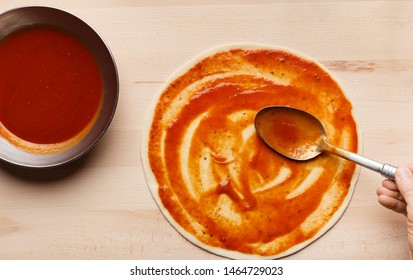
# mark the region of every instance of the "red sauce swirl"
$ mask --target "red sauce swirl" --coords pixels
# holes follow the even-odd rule
[[[175,223],[205,245],[242,253],[266,256],[275,256],[311,239],[329,222],[349,194],[351,180],[355,170],[354,164],[327,154],[305,163],[288,160],[269,149],[258,137],[253,127],[255,114],[260,108],[272,105],[286,105],[308,111],[321,120],[325,126],[330,141],[352,151],[357,151],[358,143],[356,124],[352,114],[352,106],[336,82],[317,64],[283,50],[261,49],[253,50],[233,49],[214,54],[199,61],[185,73],[169,84],[161,94],[156,106],[149,134],[148,155],[151,170],[158,186],[154,189],[165,211],[169,213]]]

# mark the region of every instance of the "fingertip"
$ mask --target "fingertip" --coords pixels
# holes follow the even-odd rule
[[[413,164],[402,164],[398,166],[397,169],[404,169],[410,171],[410,173],[413,173]]]
[[[387,209],[387,202],[388,200],[386,196],[380,193],[377,198],[378,201],[381,205],[386,207]]]
[[[395,179],[398,187],[405,200],[410,202],[412,205],[413,201],[413,174],[409,167],[405,166],[400,166],[396,171],[395,175]]]
[[[398,175],[403,177],[406,176],[412,176],[413,174],[411,170],[406,166],[402,166],[404,165],[397,167],[396,174],[398,174]]]
[[[382,194],[380,194],[377,199],[379,204],[387,208],[390,208],[391,206],[391,204],[389,200],[389,197],[386,196]]]
[[[376,193],[378,197],[385,195],[386,195],[386,190],[388,190],[388,189],[382,186],[380,186],[376,189]]]

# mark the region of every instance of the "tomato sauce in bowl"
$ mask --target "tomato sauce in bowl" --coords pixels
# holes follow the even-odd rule
[[[2,72],[0,76],[0,108],[1,136],[15,145],[28,151],[39,152],[38,145],[30,145],[30,143],[45,145],[41,152],[49,152],[48,146],[60,143],[75,142],[81,138],[93,124],[100,109],[103,94],[102,77],[98,65],[93,56],[85,46],[74,37],[67,33],[53,28],[43,27],[37,27],[21,30],[11,34],[2,40],[0,44],[0,68]],[[67,148],[72,145],[63,145]]]
[[[29,6],[10,10],[0,14],[0,159],[16,165],[34,168],[54,167],[70,162],[84,155],[96,145],[106,132],[115,114],[119,93],[119,80],[115,60],[108,46],[97,32],[83,20],[68,12],[54,8],[38,6]]]

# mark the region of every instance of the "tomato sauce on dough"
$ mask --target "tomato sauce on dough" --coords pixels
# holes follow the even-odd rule
[[[95,120],[101,105],[103,93],[102,77],[98,65],[93,56],[85,46],[77,39],[65,32],[49,28],[39,27],[21,30],[6,37],[0,43],[0,67],[1,71],[0,80],[0,120],[3,127],[2,136],[10,139],[16,137],[25,141],[38,144],[52,144],[64,142],[77,136],[89,126]],[[14,143],[19,141],[11,139]]]
[[[157,193],[163,206],[179,226],[205,245],[242,253],[264,256],[276,256],[314,237],[328,222],[342,205],[349,192],[356,165],[325,153],[309,162],[298,162],[290,160],[274,152],[257,136],[253,125],[255,115],[260,108],[274,105],[291,106],[311,113],[323,122],[331,142],[356,152],[358,145],[356,124],[351,112],[352,106],[334,80],[317,64],[282,50],[262,49],[247,50],[243,49],[232,49],[214,54],[199,61],[185,73],[173,81],[161,94],[155,109],[148,142],[148,156],[151,169],[158,185]]]

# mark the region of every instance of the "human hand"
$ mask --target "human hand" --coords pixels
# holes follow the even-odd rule
[[[408,240],[412,259],[413,257],[413,165],[404,165],[398,167],[395,174],[395,181],[387,179],[383,181],[381,186],[377,189],[378,200],[381,205],[396,212],[401,213],[407,216],[407,222]]]

